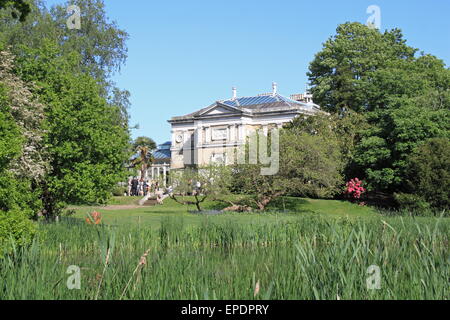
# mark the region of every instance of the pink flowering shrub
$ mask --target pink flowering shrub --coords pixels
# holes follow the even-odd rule
[[[356,199],[360,199],[361,195],[366,192],[366,189],[362,187],[362,184],[363,182],[357,178],[355,178],[346,183],[346,188],[345,193],[349,195],[353,198]]]

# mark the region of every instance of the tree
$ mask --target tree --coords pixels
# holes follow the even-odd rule
[[[95,79],[105,79],[117,71],[120,71],[121,66],[125,63],[127,56],[126,42],[129,37],[127,32],[119,28],[115,21],[110,21],[106,15],[104,1],[102,0],[71,0],[62,5],[56,5],[51,10],[51,14],[55,22],[57,27],[60,31],[59,40],[64,54],[74,51],[81,53],[81,65],[85,67],[85,71],[89,72]],[[71,5],[77,5],[80,9],[82,23],[80,30],[70,30],[66,27],[67,13],[67,9]]]
[[[101,96],[98,83],[90,75],[80,72],[78,68],[80,56],[73,52],[69,57],[59,55],[58,46],[53,43],[45,41],[40,49],[28,49],[18,60],[17,71],[25,81],[38,83],[38,88],[35,92],[46,107],[45,118],[45,125],[46,131],[45,140],[51,160],[49,173],[41,184],[45,215],[50,216],[57,215],[65,203],[103,203],[108,199],[115,184],[125,178],[125,164],[130,155],[128,151],[129,141],[129,130],[119,125],[116,120],[120,110],[109,106],[105,98]]]
[[[185,205],[195,205],[198,211],[202,210],[201,206],[207,198],[214,201],[227,202],[228,204],[228,196],[230,195],[231,181],[231,168],[223,165],[209,165],[197,169],[189,168],[176,172],[172,172],[171,179],[172,179],[173,191],[170,195],[171,198],[178,203]]]
[[[126,40],[130,37],[125,31],[120,29],[116,22],[109,20],[106,14],[103,0],[82,0],[68,1],[64,4],[56,5],[49,9],[42,0],[31,0],[30,5],[31,10],[25,22],[21,23],[4,17],[5,23],[0,26],[0,31],[5,44],[13,47],[16,54],[21,50],[19,45],[25,45],[30,48],[38,49],[45,38],[58,42],[61,55],[67,55],[73,52],[77,52],[82,56],[78,67],[81,71],[90,73],[96,80],[105,81],[115,72],[119,70],[126,60],[127,56]],[[81,21],[81,29],[68,29],[66,23],[69,16],[67,9],[71,4],[80,7]]]
[[[288,193],[304,197],[323,198],[329,198],[339,193],[344,182],[342,173],[344,166],[342,154],[336,139],[326,139],[318,135],[310,135],[286,130],[281,136],[280,174],[282,177],[283,186],[287,189]]]
[[[422,197],[430,204],[434,207],[448,210],[450,206],[449,192],[450,188],[450,143],[448,138],[434,138],[428,140],[417,147],[411,156],[408,161],[408,191],[414,194]]]
[[[127,51],[126,42],[129,36],[124,30],[120,29],[116,22],[109,20],[106,14],[103,0],[84,0],[68,1],[64,4],[56,5],[49,9],[42,0],[29,0],[30,11],[25,22],[20,23],[15,19],[11,19],[8,13],[0,11],[0,43],[10,46],[13,53],[18,56],[22,55],[24,47],[28,48],[39,49],[46,40],[56,41],[61,55],[67,56],[74,52],[78,52],[81,57],[77,67],[77,72],[88,73],[95,78],[100,85],[99,90],[112,108],[119,107],[121,111],[116,117],[118,123],[128,127],[128,116],[127,109],[129,105],[129,91],[118,89],[113,81],[111,81],[111,76],[120,69],[127,59]],[[70,4],[80,6],[82,23],[80,30],[68,29],[66,23],[69,15],[66,11]]]
[[[14,177],[9,170],[10,164],[19,157],[22,150],[23,140],[19,128],[16,124],[11,114],[11,110],[9,104],[9,99],[6,89],[2,83],[0,83],[0,211],[4,212],[15,209],[18,205],[12,195],[16,195],[17,188],[14,184]]]
[[[450,72],[443,61],[431,55],[421,53],[420,57],[415,56],[417,49],[407,46],[400,30],[396,29],[382,33],[357,23],[346,23],[338,27],[336,36],[329,39],[310,65],[309,76],[315,101],[327,110],[345,118],[350,110],[360,113],[365,119],[364,127],[358,128],[354,147],[350,151],[346,172],[348,179],[357,176],[366,180],[369,191],[397,192],[401,191],[406,182],[407,160],[416,146],[427,139],[435,137],[447,137],[449,128],[448,121],[450,106]]]
[[[251,211],[255,209],[262,211],[274,200],[286,194],[288,191],[286,187],[283,183],[284,179],[278,175],[261,175],[261,171],[262,165],[256,164],[243,164],[234,166],[233,171],[233,190],[240,194],[246,195],[249,198],[241,198],[236,201],[230,202],[231,207],[225,208],[225,211]]]
[[[12,159],[16,158],[20,155],[21,149],[23,143],[23,139],[21,136],[19,128],[16,124],[11,114],[11,110],[9,104],[9,98],[7,94],[7,91],[3,83],[0,83],[0,154],[0,170],[7,169]]]
[[[406,45],[406,43],[400,30],[394,29],[381,34],[378,30],[370,28],[359,23],[346,23],[338,26],[335,36],[326,41],[322,50],[316,54],[310,65],[308,74],[315,102],[322,106],[326,111],[337,112],[350,109],[359,112],[374,110],[379,107],[383,107],[384,101],[378,99],[380,92],[377,87],[372,86],[373,73],[381,69],[389,69],[393,63],[400,61],[408,61],[412,59],[417,50]]]
[[[139,137],[134,141],[133,146],[136,153],[137,151],[137,157],[132,160],[131,165],[133,167],[140,165],[141,178],[143,179],[146,173],[149,166],[153,161],[153,157],[152,153],[156,148],[156,144],[151,138],[145,137]]]
[[[450,113],[450,109],[441,109],[435,110],[419,105],[412,99],[401,99],[395,107],[391,109],[372,113],[368,117],[368,121],[373,124],[367,129],[362,131],[362,137],[355,150],[354,165],[362,171],[367,182],[369,190],[374,191],[396,192],[403,191],[409,170],[407,163],[409,158],[416,147],[427,139],[435,137],[449,137],[450,128],[448,120]]]
[[[315,131],[308,133],[305,127],[299,128],[294,125],[282,130],[280,136],[279,170],[277,174],[271,175],[261,175],[262,165],[254,164],[236,165],[233,170],[234,184],[233,190],[250,196],[250,198],[239,201],[234,207],[241,211],[255,207],[262,212],[273,201],[283,195],[291,195],[320,198],[332,197],[339,192],[344,180],[342,174],[343,167],[342,154],[335,138],[331,136],[326,137],[318,135]],[[272,141],[273,136],[268,135],[269,147],[277,141]],[[265,139],[263,135],[258,134],[258,139]]]
[[[335,113],[329,114],[322,113],[309,116],[298,116],[290,123],[285,126],[286,129],[297,134],[306,134],[320,137],[332,145],[337,144],[341,154],[344,170],[345,180],[349,180],[357,176],[361,175],[361,170],[355,168],[354,161],[354,155],[355,149],[361,139],[363,130],[370,127],[365,116],[350,110],[343,114],[339,114]]]
[[[38,185],[44,178],[49,168],[47,149],[45,149],[43,124],[44,120],[44,107],[33,94],[35,87],[26,83],[14,73],[14,56],[10,53],[0,49],[0,106],[3,120],[9,120],[0,127],[0,135],[6,139],[6,144],[0,142],[0,188],[0,210],[7,211],[19,210],[24,215],[29,217],[36,216],[42,208],[39,198],[41,194],[34,186]]]
[[[30,192],[31,188],[31,181],[26,177],[19,175],[11,169],[18,160],[24,157],[24,146],[30,141],[22,133],[21,129],[13,115],[13,111],[11,105],[17,95],[22,94],[26,105],[30,102],[26,87],[21,87],[22,83],[14,81],[15,87],[9,87],[4,82],[5,78],[15,78],[9,73],[10,69],[10,60],[4,59],[5,53],[0,50],[0,168],[0,258],[13,250],[26,245],[30,243],[36,233],[37,228],[29,219],[40,209],[36,194]],[[19,105],[13,105],[18,112]],[[18,115],[24,115],[19,110]],[[28,172],[25,167],[23,172]],[[14,239],[14,243],[11,243],[11,239]]]
[[[35,86],[25,83],[19,76],[15,74],[14,68],[15,58],[9,51],[0,51],[0,82],[5,88],[8,98],[7,103],[10,107],[10,112],[19,128],[24,141],[19,159],[11,164],[10,169],[19,177],[28,178],[37,183],[42,180],[48,168],[48,157],[43,139],[44,133],[43,123],[45,118],[44,109],[44,105],[37,100],[33,93]]]
[[[19,21],[24,22],[27,16],[30,12],[30,5],[24,0],[0,0],[0,9],[8,8],[12,8],[11,16],[15,19],[19,18]],[[20,14],[20,16],[18,16],[16,11],[14,10],[17,10]]]
[[[149,138],[149,137],[142,136],[137,138],[136,138],[133,143],[133,147],[136,151],[139,148],[144,147],[148,148],[151,151],[155,150],[157,146],[153,139]]]
[[[125,164],[130,158],[128,117],[126,110],[129,104],[129,92],[115,88],[110,80],[112,73],[119,70],[125,59],[127,34],[106,18],[102,0],[80,0],[75,3],[81,7],[84,21],[82,30],[68,30],[65,24],[67,18],[66,7],[58,6],[49,11],[41,0],[29,0],[30,10],[26,20],[20,23],[15,19],[11,19],[9,10],[0,10],[0,92],[0,97],[19,132],[17,139],[13,139],[19,148],[18,154],[8,157],[7,168],[2,171],[0,177],[0,194],[4,200],[0,204],[3,212],[43,213],[46,217],[51,218],[59,214],[66,203],[102,203],[107,200],[114,185],[125,177]],[[9,136],[0,131],[0,136]],[[10,2],[1,0],[2,5]]]

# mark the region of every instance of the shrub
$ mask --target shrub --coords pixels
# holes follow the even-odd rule
[[[7,211],[9,212],[0,211],[0,257],[11,252],[16,248],[24,247],[30,244],[37,232],[36,225],[27,216],[27,215],[19,211]]]
[[[447,209],[450,207],[449,195],[450,185],[450,143],[448,138],[433,138],[420,145],[409,159],[409,173],[408,188],[411,193],[419,195],[434,208]]]
[[[398,193],[399,194],[394,194],[395,199],[397,203],[401,209],[405,209],[409,211],[429,211],[430,209],[430,205],[423,197],[414,194]]]
[[[113,196],[125,196],[123,195],[127,192],[127,188],[125,187],[120,186],[116,186],[112,191]]]
[[[363,182],[357,178],[355,178],[347,182],[345,192],[349,195],[354,199],[360,199],[362,194],[366,192],[366,191],[362,186]]]

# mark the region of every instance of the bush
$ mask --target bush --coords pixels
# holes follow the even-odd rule
[[[21,213],[29,218],[36,218],[38,213],[42,208],[42,203],[39,198],[40,194],[39,190],[32,190],[31,182],[17,177],[10,172],[5,170],[0,172],[0,211],[6,212],[13,211],[20,211]]]
[[[113,197],[114,196],[124,196],[124,195],[127,191],[127,187],[117,186],[112,190]]]
[[[411,193],[419,195],[434,208],[443,209],[449,209],[450,205],[449,197],[450,183],[450,143],[448,138],[434,138],[427,141],[416,149],[414,153],[409,160],[409,174],[408,188]]]
[[[429,211],[430,209],[430,204],[422,197],[414,194],[398,193],[399,194],[394,194],[395,199],[397,203],[401,209],[405,209],[411,211]]]
[[[37,232],[36,225],[27,216],[27,215],[19,211],[7,211],[9,212],[0,211],[0,257],[12,252],[16,248],[24,247],[30,244]]]

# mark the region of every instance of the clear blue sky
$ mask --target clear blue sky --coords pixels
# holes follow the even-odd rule
[[[401,28],[409,45],[437,56],[450,65],[450,0],[326,0],[270,0],[201,0],[160,1],[144,0],[105,0],[108,16],[131,35],[128,43],[129,55],[127,63],[114,78],[118,86],[131,92],[131,125],[139,124],[140,129],[133,131],[133,138],[142,135],[152,137],[158,144],[170,140],[170,126],[167,122],[172,116],[183,115],[204,107],[217,100],[230,98],[232,85],[237,87],[239,96],[249,96],[271,91],[271,82],[277,81],[280,94],[287,95],[303,92],[307,81],[306,73],[315,53],[320,50],[324,41],[335,33],[337,25],[349,21],[366,22],[369,16],[366,12],[368,5],[378,5],[381,9],[381,29]],[[48,0],[47,4],[62,3],[66,1]]]

